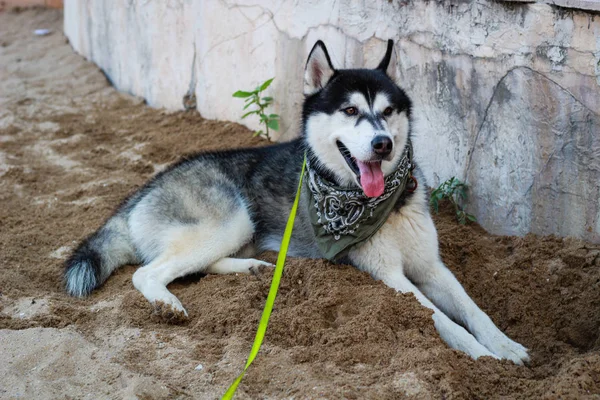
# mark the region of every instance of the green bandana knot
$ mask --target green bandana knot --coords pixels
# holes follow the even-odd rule
[[[307,160],[306,178],[305,183],[308,189],[309,201],[309,214],[318,247],[327,259],[334,261],[339,259],[347,254],[351,247],[364,241],[373,236],[386,220],[394,206],[405,191],[413,167],[412,160],[412,145],[409,139],[406,145],[400,161],[396,170],[385,178],[385,187],[384,192],[381,196],[373,198],[366,196],[360,188],[350,189],[337,187],[317,174]]]

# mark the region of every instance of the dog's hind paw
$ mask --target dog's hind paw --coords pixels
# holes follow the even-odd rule
[[[184,308],[180,304],[178,308],[176,304],[169,304],[162,301],[155,301],[153,304],[154,308],[153,315],[162,321],[172,324],[180,324],[184,323],[188,321],[188,315]]]
[[[259,276],[263,274],[266,270],[272,269],[276,266],[270,263],[258,260],[252,260],[256,262],[249,268],[249,272],[253,275],[255,276]]]

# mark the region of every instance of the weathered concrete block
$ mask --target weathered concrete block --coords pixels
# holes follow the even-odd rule
[[[600,117],[581,103],[570,93],[544,75],[525,67],[514,67],[497,85],[482,125],[476,137],[467,169],[467,177],[472,186],[471,209],[480,217],[481,223],[489,229],[498,233],[522,235],[531,232],[544,234],[550,232],[565,236],[587,237],[598,242],[600,229]]]
[[[282,116],[282,140],[298,135],[299,107],[302,100],[302,72],[306,55],[317,39],[326,41],[334,62],[338,67],[375,66],[384,50],[385,39],[392,38],[397,42],[399,82],[414,100],[418,128],[415,147],[430,184],[434,186],[454,175],[472,185],[470,207],[485,228],[498,233],[529,233],[572,235],[600,241],[598,159],[598,120],[600,113],[600,16],[594,13],[537,3],[396,1],[392,2],[233,0],[218,1],[110,2],[106,0],[66,0],[65,5],[65,32],[76,50],[99,65],[118,88],[143,97],[153,106],[180,110],[194,93],[197,108],[206,118],[239,121],[242,103],[230,96],[235,90],[250,88],[271,77],[276,77],[270,92],[275,98],[274,111]],[[256,128],[255,122],[243,120],[249,127]]]

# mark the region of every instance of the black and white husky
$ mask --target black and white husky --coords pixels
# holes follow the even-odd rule
[[[85,296],[103,283],[117,267],[138,262],[144,264],[133,274],[133,285],[154,305],[178,314],[187,314],[181,303],[166,287],[173,279],[197,272],[219,274],[252,272],[257,268],[271,264],[248,257],[265,250],[278,251],[286,222],[295,194],[305,153],[308,167],[289,252],[291,256],[334,259],[353,265],[400,292],[412,292],[422,304],[434,311],[433,320],[440,335],[451,347],[464,351],[472,357],[488,356],[511,360],[519,365],[529,360],[526,348],[508,338],[474,302],[440,259],[436,229],[430,217],[426,192],[423,187],[415,184],[422,176],[412,157],[411,136],[411,101],[396,83],[393,46],[390,40],[384,58],[376,69],[334,69],[324,43],[318,41],[309,55],[304,76],[305,99],[302,112],[302,137],[290,142],[267,147],[203,153],[179,162],[156,176],[127,200],[101,228],[81,243],[66,264],[65,277],[67,292],[75,296]]]

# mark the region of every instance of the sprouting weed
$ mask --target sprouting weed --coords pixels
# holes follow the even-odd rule
[[[463,210],[462,204],[467,198],[466,191],[468,186],[455,177],[452,177],[444,182],[437,188],[432,191],[430,198],[430,204],[435,212],[438,213],[439,209],[439,203],[444,200],[448,200],[455,207],[456,217],[459,223],[464,225],[469,221],[475,222],[476,220],[475,216],[467,213]]]
[[[256,108],[243,114],[241,118],[243,119],[255,113],[259,117],[260,123],[264,125],[264,132],[262,129],[254,132],[254,136],[261,136],[266,137],[267,140],[271,140],[270,131],[271,130],[279,131],[279,115],[275,114],[267,114],[265,110],[273,102],[273,98],[268,96],[261,97],[262,92],[268,88],[274,79],[273,77],[255,88],[253,91],[243,91],[239,90],[233,93],[233,97],[241,98],[245,98],[245,103],[243,110],[253,107]]]

